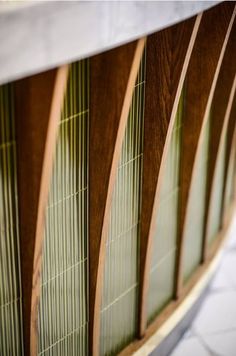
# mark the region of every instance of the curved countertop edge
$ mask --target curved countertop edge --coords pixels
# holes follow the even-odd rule
[[[0,4],[0,84],[1,84],[44,71],[60,65],[90,56],[118,46],[167,27],[197,14],[219,3],[219,1],[118,1],[53,1],[31,2],[17,4],[17,2]]]

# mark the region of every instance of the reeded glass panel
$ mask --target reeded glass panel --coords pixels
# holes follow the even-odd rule
[[[225,193],[224,202],[224,209],[226,213],[227,209],[228,208],[233,197],[234,185],[234,171],[235,155],[236,153],[234,148],[233,153],[234,154],[231,154],[229,163],[228,168],[227,176]]]
[[[39,337],[38,354],[60,356],[87,355],[88,345],[88,288],[87,284],[88,274],[88,215],[87,210],[88,198],[88,152],[87,148],[88,140],[88,120],[89,116],[88,103],[88,61],[84,60],[72,65],[70,72],[63,110],[59,127],[59,133],[55,157],[51,186],[46,214],[46,222],[43,251],[43,263],[41,292],[39,314]]]
[[[226,136],[225,136],[219,149],[215,171],[215,177],[214,177],[212,193],[210,204],[210,209],[208,219],[208,223],[207,240],[209,245],[214,241],[220,228],[221,222],[221,210],[222,194],[223,186],[224,172],[225,162],[226,140]]]
[[[168,302],[172,298],[174,282],[175,262],[176,248],[177,226],[178,197],[179,189],[179,173],[180,151],[181,137],[182,117],[184,101],[184,90],[180,98],[180,99],[180,100],[173,130],[169,149],[164,170],[164,174],[160,194],[160,201],[156,218],[156,228],[154,236],[152,257],[151,259],[150,280],[148,294],[148,324],[152,321],[158,313]]]
[[[202,245],[204,223],[205,203],[206,184],[208,156],[210,123],[210,119],[208,119],[206,124],[204,128],[203,136],[203,140],[201,145],[199,154],[198,159],[196,165],[189,197],[189,205],[186,218],[186,228],[184,234],[184,242],[183,265],[183,273],[184,281],[187,281],[199,264],[201,259]]]
[[[113,195],[108,236],[107,238],[106,255],[103,288],[101,314],[100,355],[115,355],[135,337],[137,324],[138,282],[139,228],[140,216],[140,198],[143,144],[143,119],[144,99],[145,77],[145,56],[144,54],[135,87],[124,139],[122,149]]]
[[[13,85],[8,85],[0,86],[0,354],[4,356],[10,356],[14,355],[18,356],[23,354],[22,347],[22,327],[21,304],[20,269],[19,239],[18,224],[17,186],[16,167],[16,147],[14,121]]]

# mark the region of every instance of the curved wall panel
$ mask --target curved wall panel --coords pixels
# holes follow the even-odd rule
[[[202,144],[200,149],[199,156],[197,157],[195,174],[193,175],[191,188],[189,198],[189,208],[186,217],[186,224],[184,234],[184,241],[185,239],[183,255],[183,275],[184,283],[188,280],[195,271],[198,265],[200,264],[202,255],[202,248],[204,228],[205,206],[206,181],[207,177],[208,155],[210,127],[210,119],[209,117],[204,128]]]
[[[174,292],[175,258],[176,254],[178,214],[179,178],[180,149],[181,141],[182,118],[184,107],[184,88],[181,96],[168,151],[163,174],[163,181],[160,192],[160,198],[159,205],[156,216],[156,228],[154,236],[150,275],[150,281],[148,293],[148,322],[150,323],[167,303],[173,298]]]
[[[229,223],[235,198],[235,118],[236,102],[234,98],[236,86],[235,65],[236,8],[234,2],[224,2],[204,13],[148,36],[75,63],[31,76],[0,88],[0,356],[66,356],[131,355],[157,331],[159,342],[166,333],[159,329],[167,319],[169,327],[178,307],[182,308],[192,298],[186,298],[198,281],[205,278],[219,249]]]
[[[89,325],[90,347],[90,353],[94,355],[99,355],[100,315],[103,277],[105,261],[106,241],[109,227],[110,211],[112,202],[112,198],[115,182],[116,174],[122,149],[122,144],[124,136],[134,88],[143,54],[146,39],[143,38],[135,42],[132,42],[126,45],[91,58],[91,76],[90,93],[91,97],[90,102],[91,107],[90,118],[89,153],[90,157],[89,172],[89,235],[90,239],[89,250],[89,271],[90,321]]]
[[[44,236],[42,277],[41,284],[41,293],[39,311],[39,332],[38,355],[88,355],[88,349],[88,248],[88,154],[87,150],[88,144],[88,122],[89,118],[88,95],[88,60],[75,63],[71,67],[63,109],[60,123],[48,204],[46,211],[46,223]]]
[[[106,255],[102,298],[101,317],[100,355],[105,355],[116,354],[128,344],[136,337],[137,329],[137,314],[139,279],[138,271],[139,257],[140,204],[141,194],[142,166],[143,144],[143,125],[144,103],[145,77],[145,54],[144,52],[135,86],[124,138],[123,140],[120,160],[116,175],[116,180],[113,193],[108,233],[106,247]]]
[[[147,40],[147,80],[145,100],[144,141],[143,185],[142,190],[141,228],[140,251],[140,281],[139,328],[139,335],[143,336],[146,330],[147,318],[147,301],[153,240],[156,224],[157,209],[160,198],[160,190],[162,183],[164,167],[169,146],[180,97],[189,62],[201,21],[202,15],[197,16],[197,17],[176,25],[158,33],[151,35]]]

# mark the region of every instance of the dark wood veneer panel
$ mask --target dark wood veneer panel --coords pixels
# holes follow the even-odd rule
[[[134,87],[144,49],[145,39],[140,40],[90,58],[90,118],[89,151],[89,266],[89,307],[90,319],[89,331],[90,339],[89,343],[91,355],[99,355],[99,347],[100,309],[106,246],[106,240],[112,196],[116,173],[131,102]]]
[[[33,356],[37,355],[37,324],[42,252],[42,246],[44,230],[44,220],[53,161],[53,155],[55,147],[58,127],[67,79],[68,68],[65,66],[60,68],[42,73],[19,81],[15,83],[16,121],[16,133],[18,172],[19,222],[20,237],[21,269],[23,312],[24,350],[26,356]]]

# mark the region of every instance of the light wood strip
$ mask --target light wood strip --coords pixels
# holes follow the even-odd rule
[[[236,202],[236,155],[235,153],[234,162],[234,179],[233,177],[234,182],[233,185],[234,183],[233,192],[233,201]],[[235,127],[233,139],[232,145],[234,146],[235,152],[236,150],[236,127]]]
[[[15,93],[16,107],[16,127],[18,174],[19,212],[20,245],[21,247],[21,272],[23,300],[24,351],[26,356],[30,355],[33,356],[37,355],[37,327],[38,307],[40,288],[40,280],[45,211],[47,204],[53,161],[53,156],[56,143],[57,131],[60,118],[61,112],[67,80],[68,70],[68,65],[63,67],[40,74],[18,81],[15,85],[16,89]]]
[[[232,105],[232,106],[228,123],[227,134],[226,150],[225,157],[224,177],[223,190],[222,196],[223,196],[221,208],[221,212],[222,222],[223,224],[224,214],[224,200],[226,188],[227,180],[227,176],[229,165],[231,154],[233,153],[234,149],[234,137],[236,137],[236,94]]]
[[[144,152],[141,224],[140,251],[140,279],[141,283],[140,288],[139,323],[139,336],[142,337],[145,332],[147,320],[147,297],[149,282],[150,265],[153,236],[155,230],[156,216],[159,201],[159,197],[164,167],[178,106],[179,101],[189,61],[201,20],[201,14],[197,18],[193,18],[150,36],[147,41],[147,66],[144,127]]]
[[[189,194],[191,190],[192,177],[194,177],[195,168],[203,138],[205,126],[209,117],[211,106],[216,85],[224,55],[235,16],[235,7],[234,3],[223,3],[218,6],[209,10],[204,13],[198,35],[192,55],[187,75],[187,85],[186,102],[183,123],[180,182],[179,213],[179,220],[178,243],[176,267],[176,284],[175,297],[178,298],[181,292],[183,281],[183,260],[184,234],[189,198]]]
[[[115,178],[122,146],[123,139],[133,92],[145,44],[145,39],[141,39],[137,42],[134,42],[91,58],[90,83],[90,117],[89,160],[90,164],[89,173],[89,234],[90,238],[89,245],[89,311],[90,315],[89,336],[90,355],[98,356],[99,352],[100,312],[102,286],[106,246],[106,239],[109,220],[113,189],[115,182]]]

